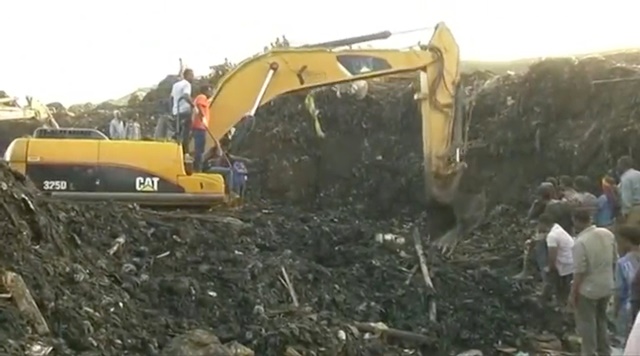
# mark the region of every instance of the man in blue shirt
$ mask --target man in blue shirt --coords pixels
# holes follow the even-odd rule
[[[616,263],[615,274],[615,285],[614,314],[616,318],[616,335],[619,341],[623,344],[625,343],[632,323],[635,318],[632,314],[631,301],[631,285],[640,264],[640,250],[638,245],[640,245],[640,227],[628,225],[618,227],[617,241],[619,252],[621,256]]]
[[[597,200],[597,208],[594,220],[596,226],[601,227],[609,228],[614,224],[614,220],[617,214],[618,206],[617,192],[614,179],[607,175],[602,181],[602,193]]]

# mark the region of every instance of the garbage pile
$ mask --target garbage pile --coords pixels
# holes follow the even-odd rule
[[[563,326],[545,318],[528,285],[519,285],[506,276],[516,273],[514,261],[520,253],[521,236],[527,235],[515,212],[505,207],[499,224],[487,223],[456,251],[455,256],[446,258],[428,248],[427,237],[421,234],[435,291],[428,294],[410,231],[421,224],[400,220],[366,220],[348,209],[307,213],[291,206],[251,206],[239,212],[200,213],[185,211],[146,211],[133,206],[104,204],[76,205],[51,201],[36,194],[34,188],[18,174],[0,165],[0,224],[4,233],[4,247],[0,253],[0,339],[0,353],[34,355],[53,348],[49,355],[121,355],[126,354],[173,355],[171,351],[192,345],[221,351],[206,355],[228,355],[223,351],[243,344],[257,355],[312,355],[403,355],[403,349],[421,349],[432,353],[473,348],[492,350],[496,342],[526,349],[532,332],[551,329],[561,333]],[[437,318],[431,322],[429,311],[433,300],[437,308]]]
[[[524,73],[495,76],[483,71],[464,76],[463,80],[467,93],[469,121],[469,146],[464,157],[471,168],[462,184],[469,190],[486,189],[491,201],[519,205],[526,200],[531,186],[547,176],[565,174],[586,174],[595,177],[605,173],[619,155],[638,151],[637,143],[640,80],[600,82],[611,79],[640,77],[640,54],[627,52],[603,57],[545,59],[533,65]],[[302,202],[312,201],[319,206],[350,205],[354,208],[365,207],[383,215],[403,210],[408,206],[422,206],[423,192],[420,116],[413,98],[415,82],[409,79],[371,86],[368,96],[361,100],[351,97],[336,98],[335,92],[327,90],[316,95],[316,106],[320,111],[320,123],[326,137],[321,139],[315,132],[313,121],[302,105],[303,97],[286,96],[258,111],[255,127],[239,149],[241,155],[260,158],[264,167],[254,179],[259,181],[260,195]]]
[[[370,83],[366,97],[340,96],[329,89],[314,94],[324,137],[320,137],[310,114],[305,109],[304,94],[285,96],[259,109],[254,126],[233,152],[257,160],[259,168],[251,173],[252,198],[242,210],[207,212],[182,211],[162,212],[106,203],[74,204],[50,201],[40,195],[23,177],[0,165],[0,223],[4,236],[4,247],[0,252],[0,335],[0,353],[34,355],[121,355],[125,354],[172,355],[227,355],[244,346],[258,355],[404,355],[405,349],[422,350],[424,354],[446,354],[471,348],[494,354],[496,346],[535,352],[537,333],[560,338],[569,330],[562,319],[544,311],[534,295],[533,285],[510,279],[519,269],[523,241],[532,233],[516,207],[527,200],[530,187],[548,175],[583,174],[598,176],[622,153],[637,152],[638,81],[618,80],[638,76],[639,55],[627,54],[618,57],[542,60],[525,73],[499,76],[479,72],[465,77],[470,117],[469,145],[465,158],[470,167],[463,183],[466,190],[485,189],[493,206],[486,218],[451,254],[444,254],[430,246],[433,217],[424,213],[420,116],[413,98],[415,81],[406,79]],[[413,238],[416,233],[426,253],[426,276]],[[73,124],[94,126],[110,117]],[[152,91],[146,103],[157,101]]]

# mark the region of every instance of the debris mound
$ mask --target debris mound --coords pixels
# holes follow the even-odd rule
[[[438,316],[436,322],[428,321],[430,298],[426,290],[413,246],[401,238],[376,240],[375,236],[409,236],[406,220],[368,220],[347,209],[306,213],[292,206],[249,207],[228,217],[210,213],[146,211],[135,207],[107,204],[75,205],[47,200],[18,174],[0,165],[0,223],[5,233],[5,247],[0,253],[0,270],[20,277],[35,302],[37,313],[20,308],[19,296],[8,291],[5,281],[0,287],[0,336],[3,340],[0,353],[25,354],[36,347],[51,347],[55,355],[171,354],[168,350],[194,342],[195,337],[221,341],[210,346],[224,351],[239,343],[253,350],[258,355],[282,355],[287,350],[306,356],[323,349],[322,355],[402,355],[402,348],[419,348],[436,352],[468,347],[491,349],[496,339],[512,345],[527,344],[526,331],[552,327],[542,313],[522,315],[521,310],[538,310],[529,286],[516,284],[505,276],[513,273],[512,261],[520,252],[518,236],[524,234],[513,212],[507,214],[512,220],[504,234],[487,241],[486,237],[505,231],[505,225],[487,224],[472,243],[459,249],[455,258],[449,260],[431,252],[427,254],[434,284]],[[49,331],[38,329],[32,314],[41,314]],[[495,257],[496,238],[500,240],[502,258]],[[390,328],[370,326],[369,322],[381,322]],[[397,329],[410,332],[409,336],[393,333]]]
[[[534,64],[524,73],[510,73],[498,76],[483,71],[464,75],[462,81],[467,94],[468,142],[464,158],[471,166],[462,185],[468,190],[486,189],[490,202],[520,204],[527,198],[529,187],[549,175],[570,174],[586,174],[595,177],[605,173],[617,156],[637,151],[638,113],[637,93],[640,88],[640,54],[626,52],[601,56],[544,59]],[[315,94],[320,124],[326,137],[316,135],[313,119],[303,105],[304,96],[286,96],[259,110],[252,132],[237,149],[241,155],[261,159],[263,167],[254,178],[255,188],[262,195],[326,207],[346,204],[382,215],[403,211],[408,206],[423,206],[422,150],[420,123],[421,119],[413,96],[416,91],[415,79],[372,81],[367,97],[361,100],[351,96],[337,97],[331,89]]]
[[[305,95],[285,96],[260,109],[253,127],[233,150],[261,162],[252,175],[251,189],[256,196],[271,198],[269,202],[252,201],[243,210],[206,213],[188,211],[162,212],[106,203],[70,204],[48,200],[21,176],[0,164],[0,219],[6,242],[0,254],[0,340],[0,354],[31,354],[50,347],[54,355],[132,354],[169,355],[177,350],[185,354],[225,353],[242,344],[258,355],[402,355],[402,349],[421,349],[426,354],[444,354],[472,347],[492,354],[495,343],[532,350],[532,335],[544,330],[561,337],[568,327],[542,310],[530,283],[515,282],[508,277],[517,272],[523,241],[531,233],[516,207],[526,200],[529,187],[548,175],[585,173],[598,177],[620,153],[637,152],[637,80],[638,58],[628,54],[623,57],[543,60],[524,73],[493,76],[478,72],[463,78],[468,92],[469,142],[465,157],[471,167],[464,183],[466,189],[485,189],[494,207],[485,220],[452,254],[443,254],[429,246],[430,236],[420,235],[434,289],[427,288],[413,240],[413,231],[431,231],[437,219],[424,213],[420,119],[413,97],[416,83],[412,78],[370,82],[365,98],[340,95],[329,89],[313,93],[324,138],[320,137],[313,118],[305,109]]]

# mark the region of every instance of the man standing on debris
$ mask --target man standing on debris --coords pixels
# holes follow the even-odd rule
[[[602,180],[601,184],[602,188],[602,193],[597,200],[597,208],[595,216],[595,223],[597,227],[611,228],[614,224],[617,213],[619,209],[619,200],[617,194],[615,182],[613,178],[609,176],[605,176]]]
[[[203,157],[205,149],[208,125],[209,121],[209,99],[211,95],[212,89],[210,85],[204,85],[199,89],[199,94],[194,101],[196,110],[194,114],[193,122],[191,127],[193,136],[194,146],[194,172],[202,172]]]
[[[633,169],[633,159],[629,156],[622,156],[617,163],[617,168],[620,175],[619,194],[620,192],[621,211],[624,223],[629,224],[640,225],[640,171]]]
[[[620,257],[616,263],[615,278],[614,314],[616,321],[616,336],[623,345],[625,342],[633,320],[631,304],[631,284],[640,265],[640,226],[625,225],[617,228],[617,244]]]
[[[573,247],[574,278],[569,299],[569,304],[574,310],[577,331],[582,340],[581,355],[598,355],[607,356],[611,355],[608,332],[607,308],[614,286],[614,272],[613,267],[617,257],[616,244],[612,232],[606,229],[597,227],[592,224],[592,216],[587,210],[576,210],[573,215],[574,226],[579,233]]]
[[[172,113],[178,123],[179,131],[176,138],[183,146],[183,150],[187,153],[189,140],[192,118],[192,112],[194,107],[194,103],[191,97],[192,93],[192,83],[194,79],[194,72],[190,69],[185,69],[183,73],[183,79],[173,84],[171,93],[172,105]]]
[[[113,113],[113,118],[110,123],[109,130],[109,135],[110,139],[115,140],[120,140],[125,139],[126,135],[125,134],[125,125],[122,119],[120,111],[116,110]]]
[[[574,243],[573,237],[563,229],[560,225],[556,223],[551,215],[547,214],[542,214],[538,220],[538,231],[546,234],[546,243],[548,250],[548,266],[546,267],[547,277],[554,290],[557,303],[565,303],[569,295],[573,270],[573,259],[572,250]]]

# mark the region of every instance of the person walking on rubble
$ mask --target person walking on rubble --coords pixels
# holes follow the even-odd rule
[[[640,225],[640,171],[633,168],[633,159],[629,156],[622,156],[617,163],[617,169],[620,175],[620,181],[619,188],[621,208],[622,220],[627,224]]]
[[[109,128],[109,135],[110,139],[115,140],[120,140],[125,139],[126,135],[125,134],[125,125],[121,115],[120,111],[116,110],[113,113],[113,118],[110,123]]]
[[[613,267],[617,257],[616,244],[612,232],[606,229],[597,227],[592,224],[592,217],[587,210],[576,210],[573,214],[574,226],[579,233],[573,247],[574,277],[569,299],[569,304],[574,311],[577,333],[582,338],[581,355],[590,356],[594,355],[611,356],[608,331],[607,307],[614,287],[614,272]]]
[[[173,84],[171,92],[172,106],[172,115],[176,118],[179,130],[176,134],[177,141],[181,143],[185,152],[187,151],[190,138],[193,109],[195,105],[191,97],[192,93],[192,83],[194,79],[194,72],[190,69],[185,69],[183,72],[182,79]]]
[[[561,304],[565,303],[568,299],[571,283],[573,271],[573,259],[572,250],[574,243],[573,237],[558,224],[554,220],[552,216],[548,214],[542,214],[538,220],[538,232],[546,234],[546,243],[548,250],[548,266],[546,267],[547,277],[552,288],[557,302]]]
[[[194,143],[194,172],[202,172],[203,158],[205,149],[207,132],[209,121],[209,99],[213,90],[210,85],[204,85],[200,88],[199,92],[194,101],[196,112],[195,110],[191,129]]]
[[[621,256],[616,263],[615,274],[615,284],[614,305],[613,309],[616,327],[616,335],[619,341],[624,344],[634,319],[632,315],[631,300],[631,284],[640,265],[640,227],[628,225],[624,225],[617,229],[617,242],[619,255]]]

